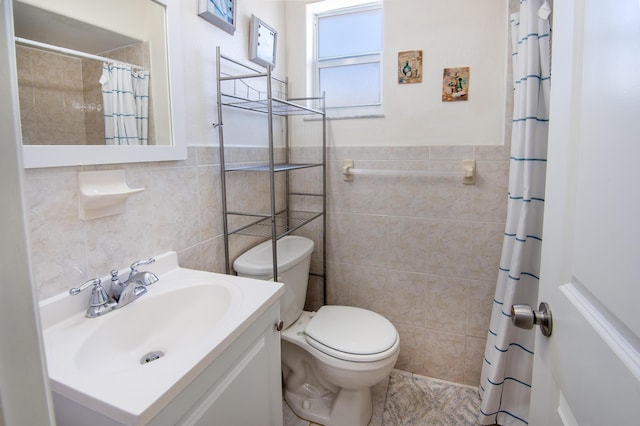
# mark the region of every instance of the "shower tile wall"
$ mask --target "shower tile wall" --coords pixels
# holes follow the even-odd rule
[[[102,62],[80,58],[28,47],[16,45],[16,50],[22,130],[24,144],[57,145],[104,145],[104,121],[102,115],[102,98],[99,80],[102,72]],[[101,53],[105,57],[149,67],[149,44],[143,42]],[[153,102],[150,102],[149,144],[155,143],[152,108]]]
[[[77,58],[16,45],[16,51],[23,139],[25,144],[82,144],[85,140],[85,130],[83,106],[82,61]]]
[[[85,113],[86,139],[86,144],[93,145],[104,145],[104,134],[103,101],[101,91],[101,85],[99,81],[102,73],[102,62],[84,59],[82,68],[83,94]]]

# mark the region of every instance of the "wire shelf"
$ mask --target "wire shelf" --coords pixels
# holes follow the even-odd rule
[[[322,216],[323,212],[295,211],[284,211],[275,216],[276,234],[278,238],[289,234],[317,218]],[[259,237],[268,238],[272,238],[272,224],[271,217],[267,217],[258,220],[250,224],[229,232],[229,234],[235,234]],[[228,212],[230,214],[243,215],[240,213],[236,213]]]
[[[269,108],[267,99],[252,99],[243,97],[228,93],[222,93],[222,105],[247,110],[264,113],[268,113]],[[271,101],[272,103],[272,114],[279,116],[301,115],[318,114],[325,115],[322,111],[318,109],[312,108],[296,103],[274,97]]]
[[[322,163],[306,163],[302,164],[286,163],[276,164],[275,163],[273,171],[278,172],[286,171],[295,170],[313,167],[317,167],[322,166]],[[242,166],[234,166],[225,168],[225,171],[247,171],[266,172],[271,171],[269,165],[265,164],[266,165]]]

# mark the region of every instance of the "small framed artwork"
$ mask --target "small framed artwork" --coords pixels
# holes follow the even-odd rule
[[[275,69],[276,63],[277,31],[262,21],[254,15],[252,14],[250,36],[250,60],[265,67],[270,66]]]
[[[459,68],[445,68],[443,72],[442,99],[443,102],[459,101],[468,100],[469,90],[470,67],[461,67]]]
[[[204,19],[217,26],[232,35],[234,34],[236,27],[236,6],[237,0],[198,0],[198,15]]]
[[[398,83],[401,84],[422,83],[422,50],[415,50],[413,51],[404,51],[398,53]]]

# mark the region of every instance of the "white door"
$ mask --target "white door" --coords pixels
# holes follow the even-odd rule
[[[530,425],[640,425],[640,0],[556,0],[554,5],[551,110],[545,221],[539,301],[548,302],[553,315],[553,334],[548,339],[537,332]]]

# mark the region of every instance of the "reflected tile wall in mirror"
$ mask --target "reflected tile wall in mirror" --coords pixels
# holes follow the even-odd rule
[[[71,56],[23,46],[16,46],[23,145],[104,145],[104,128],[102,90],[99,80],[102,72],[102,62],[88,59],[82,59]],[[142,42],[105,52],[100,55],[117,60],[149,67],[149,54],[148,43]],[[155,144],[155,137],[152,101],[150,101],[149,145]]]

